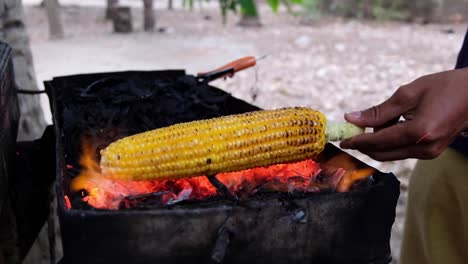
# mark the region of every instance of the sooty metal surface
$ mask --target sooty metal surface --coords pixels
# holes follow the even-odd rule
[[[274,193],[254,197],[249,200],[236,203],[223,200],[194,203],[170,207],[159,207],[147,210],[125,210],[115,211],[84,209],[67,209],[63,199],[59,199],[59,210],[64,250],[64,263],[354,263],[389,263],[391,259],[389,243],[391,227],[395,217],[395,208],[399,193],[399,183],[394,175],[377,172],[368,186],[346,193],[325,193],[297,196]],[[77,173],[66,169],[67,164],[77,165],[80,149],[79,138],[84,136],[98,146],[108,144],[112,141],[123,136],[175,123],[229,114],[239,113],[259,109],[216,88],[196,83],[193,77],[185,75],[184,71],[162,71],[158,72],[126,72],[83,75],[55,78],[46,84],[52,107],[56,138],[57,166],[57,190],[59,198],[70,194],[68,188],[69,180]],[[326,151],[330,155],[344,153],[329,144]]]
[[[10,180],[14,173],[14,154],[15,150],[14,149],[16,140],[19,118],[19,112],[18,103],[16,95],[16,88],[14,84],[12,56],[12,49],[6,44],[0,42],[0,219],[3,207],[6,202],[9,191]]]
[[[54,139],[52,126],[41,140],[29,142],[16,142],[17,133],[20,114],[17,96],[17,88],[15,84],[11,48],[6,44],[0,42],[0,263],[18,263],[25,257],[48,216],[50,187],[54,178],[55,158],[53,145]]]

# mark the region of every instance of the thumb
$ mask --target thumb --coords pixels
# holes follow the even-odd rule
[[[361,127],[379,127],[384,126],[393,120],[397,119],[404,113],[404,109],[402,107],[395,103],[397,101],[394,95],[387,100],[380,104],[367,109],[362,111],[358,111],[344,114],[345,120],[351,123]]]

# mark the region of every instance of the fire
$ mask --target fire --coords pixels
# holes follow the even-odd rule
[[[359,164],[355,161],[354,161],[352,157],[343,153],[339,153],[341,154],[336,155],[327,161],[326,164],[322,164],[326,167],[337,168],[342,168],[344,172],[343,176],[337,186],[337,191],[342,192],[348,192],[355,183],[361,180],[365,179],[374,174],[376,170],[370,167],[359,167]]]
[[[93,148],[88,144],[84,144],[80,163],[83,168],[81,172],[71,183],[71,191],[76,193],[84,190],[82,200],[95,208],[106,209],[118,209],[122,206],[131,208],[138,199],[153,194],[158,196],[161,204],[171,204],[186,200],[199,200],[218,195],[217,189],[211,184],[207,177],[203,176],[173,180],[133,181],[118,180],[101,174],[99,164],[93,157]],[[369,171],[336,169],[331,173],[323,173],[318,163],[311,160],[307,160],[290,164],[281,164],[265,167],[251,169],[235,172],[218,174],[216,178],[228,187],[229,191],[240,199],[248,197],[262,190],[284,192],[299,192],[303,193],[318,192],[323,189],[329,189],[341,191],[347,191],[357,179],[370,176]],[[66,199],[67,208],[72,208],[67,196]]]
[[[175,194],[176,198],[178,194],[182,194],[182,190],[195,190],[194,196],[200,195],[205,196],[210,196],[216,193],[216,190],[205,177],[196,177],[183,181],[132,181],[116,180],[101,174],[98,162],[93,157],[93,148],[89,144],[84,144],[82,156],[80,162],[83,169],[77,177],[73,179],[70,186],[72,192],[78,192],[84,189],[87,193],[83,200],[95,208],[118,209],[122,201],[125,197],[142,194],[146,194],[155,192],[168,190]]]

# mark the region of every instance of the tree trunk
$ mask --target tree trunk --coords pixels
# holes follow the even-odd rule
[[[112,20],[115,9],[118,5],[119,4],[119,0],[107,0],[107,5],[105,18],[108,20]]]
[[[420,22],[453,23],[457,23],[468,20],[468,4],[466,0],[422,0],[404,1],[402,0],[402,5],[409,10],[411,19],[416,22]]]
[[[169,10],[173,10],[173,0],[168,0],[168,5],[167,9]]]
[[[361,18],[365,18],[367,19],[372,18],[372,4],[370,0],[365,0],[361,1],[361,12],[360,16]]]
[[[13,49],[13,59],[15,79],[16,86],[21,89],[30,90],[39,90],[37,85],[30,46],[28,37],[22,17],[23,15],[22,2],[21,0],[0,2],[0,40],[9,44]],[[19,95],[19,102],[21,113],[18,138],[20,140],[30,140],[39,138],[42,134],[46,125],[40,101],[39,95]]]
[[[65,34],[64,33],[63,25],[62,22],[60,14],[60,9],[59,5],[58,0],[45,0],[46,7],[48,20],[49,22],[49,30],[50,38],[55,39],[63,39]]]
[[[258,15],[255,16],[246,14],[242,14],[241,19],[238,24],[239,26],[246,27],[261,27],[262,25],[260,21],[260,19]]]
[[[248,27],[258,27],[262,26],[259,15],[258,8],[256,4],[256,0],[243,0],[245,1],[241,1],[242,15],[240,20],[238,24],[239,26]]]
[[[133,24],[132,19],[131,8],[127,6],[121,6],[115,8],[113,14],[113,18],[114,32],[117,33],[131,33],[133,30]]]
[[[227,0],[221,0],[219,1],[222,17],[222,24],[225,26],[227,23],[227,12],[229,7],[228,4]]]
[[[155,26],[156,21],[155,23],[154,5],[154,1],[152,0],[143,0],[144,8],[144,30],[150,32],[154,30]]]

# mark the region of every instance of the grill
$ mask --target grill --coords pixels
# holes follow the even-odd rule
[[[20,116],[14,79],[10,47],[0,41],[0,263],[17,263],[25,257],[47,218],[49,209],[49,200],[51,188],[54,177],[55,160],[53,131],[50,127],[41,139],[29,142],[16,142],[18,124]]]
[[[82,141],[87,140],[97,150],[119,138],[140,132],[177,123],[251,111],[259,108],[235,98],[223,91],[209,85],[197,83],[195,78],[182,71],[151,71],[147,72],[119,72],[58,77],[46,83],[47,92],[51,100],[56,138],[57,170],[57,192],[59,199],[59,211],[64,247],[64,263],[147,263],[151,262],[174,263],[290,263],[389,263],[391,259],[389,243],[391,227],[395,217],[395,208],[399,193],[399,183],[393,175],[376,171],[369,179],[359,182],[350,192],[338,193],[334,191],[306,194],[271,192],[259,193],[247,199],[236,201],[220,196],[199,200],[191,200],[164,206],[155,198],[147,196],[137,201],[137,205],[129,208],[121,206],[119,210],[100,210],[92,208],[82,200],[83,192],[77,194],[70,191],[70,180],[80,172],[79,158],[82,152]],[[338,157],[349,160],[357,167],[363,168],[368,166],[329,144],[319,160],[322,165]]]
[[[16,139],[18,126],[19,114],[18,105],[15,92],[13,88],[13,79],[11,57],[11,49],[6,45],[0,43],[0,125],[0,174],[0,205],[4,205],[7,198],[9,180],[8,175],[12,173],[13,168],[12,163],[12,159],[14,152],[14,143]]]
[[[237,200],[222,194],[196,199],[186,199],[162,204],[160,192],[123,197],[115,210],[95,208],[85,201],[89,190],[76,191],[69,186],[84,169],[80,163],[85,141],[91,148],[93,155],[116,139],[139,132],[183,122],[252,111],[259,108],[205,83],[181,70],[144,72],[140,71],[89,74],[59,77],[45,83],[53,114],[54,125],[47,128],[42,138],[36,141],[14,143],[19,115],[17,109],[8,47],[0,46],[2,78],[0,89],[2,93],[0,112],[9,111],[10,115],[2,115],[2,143],[0,181],[8,183],[0,185],[0,192],[2,220],[10,220],[6,230],[13,230],[13,240],[4,240],[5,234],[0,231],[2,247],[8,242],[14,247],[19,244],[17,257],[23,258],[47,217],[50,186],[55,182],[64,255],[60,263],[325,263],[391,263],[391,255],[389,243],[399,191],[399,183],[394,174],[379,172],[330,144],[317,160],[323,170],[317,177],[325,180],[334,175],[336,166],[351,172],[369,168],[373,171],[372,175],[354,183],[348,192],[338,192],[332,188],[322,188],[318,191],[310,192],[263,190]]]

